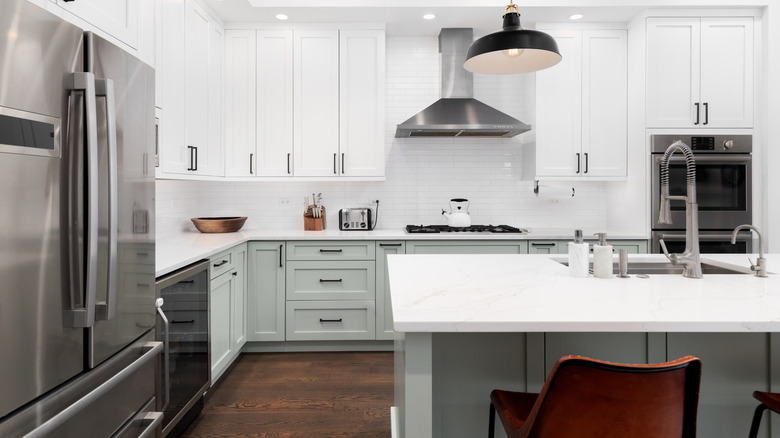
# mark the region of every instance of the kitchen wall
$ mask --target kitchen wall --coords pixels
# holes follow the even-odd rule
[[[338,208],[366,206],[371,199],[380,199],[378,228],[400,229],[407,224],[447,223],[441,215],[441,208],[448,209],[448,200],[454,197],[469,198],[472,224],[504,224],[533,228],[579,228],[601,230],[606,228],[608,201],[606,185],[619,183],[576,183],[576,197],[564,200],[537,198],[533,192],[533,180],[522,180],[523,149],[535,140],[533,131],[508,139],[458,139],[446,138],[394,139],[396,125],[410,117],[440,97],[438,41],[436,37],[387,37],[386,89],[386,182],[224,182],[157,180],[157,237],[182,230],[195,230],[188,218],[200,216],[240,215],[249,217],[245,229],[302,229],[303,197],[321,191],[327,211],[328,228],[337,229]],[[474,75],[475,97],[527,123],[534,124],[534,75],[522,75],[497,77]]]

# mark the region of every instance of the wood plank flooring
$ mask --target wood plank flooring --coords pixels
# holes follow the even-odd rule
[[[253,353],[241,355],[234,365],[206,395],[204,409],[182,436],[186,438],[215,437],[273,437],[278,438],[339,437],[390,438],[390,407],[393,403],[393,352],[315,352],[311,353]]]

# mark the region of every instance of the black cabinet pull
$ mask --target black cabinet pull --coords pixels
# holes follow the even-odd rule
[[[336,319],[325,319],[321,318],[318,320],[322,323],[338,323],[342,322],[343,319],[342,318]]]
[[[178,284],[193,284],[196,282],[193,280],[181,280],[183,281],[179,281]]]
[[[319,282],[322,283],[341,283],[342,281],[342,279],[320,279]]]
[[[238,272],[233,272],[232,274],[233,276],[237,276],[238,274]]]
[[[213,266],[215,267],[219,267],[224,265],[228,263],[228,260],[223,260],[219,262],[214,264]]]
[[[700,111],[700,105],[697,101],[697,103],[695,103],[696,109],[696,120],[694,124],[694,125],[698,125],[700,123],[700,119],[699,115]]]
[[[198,169],[198,147],[193,147],[195,155],[194,164],[194,169],[192,170],[197,171]]]
[[[584,173],[586,174],[588,173],[589,163],[589,153],[584,153],[585,163],[585,168]]]
[[[337,153],[334,153],[333,156],[333,173],[336,174],[337,174]]]
[[[340,253],[344,250],[340,249],[320,249],[319,251],[322,253]]]
[[[193,320],[184,320],[180,321],[176,320],[170,320],[170,324],[191,324],[195,323],[195,322],[194,318]]]
[[[250,153],[250,174],[253,174],[253,158],[254,154],[252,153]]]
[[[552,242],[548,243],[544,243],[532,242],[531,245],[534,246],[542,246],[546,247],[551,246],[549,247],[556,246],[556,243]]]
[[[342,153],[341,156],[341,173],[344,174],[345,172],[345,153]]]
[[[380,247],[399,247],[403,245],[400,243],[379,243]]]
[[[280,268],[283,267],[283,246],[284,245],[280,244],[279,249],[279,266]]]
[[[703,123],[703,125],[707,125],[708,123],[708,102],[704,102],[703,104],[705,112],[705,119]]]
[[[581,171],[581,166],[580,153],[576,153],[577,163],[577,169],[576,173],[579,174]]]
[[[290,168],[291,162],[291,155],[289,152],[287,155],[287,173],[290,174],[291,172],[291,166]]]
[[[190,165],[187,169],[187,171],[193,171],[195,170],[194,161],[194,146],[187,145],[188,150],[189,148],[190,158]]]

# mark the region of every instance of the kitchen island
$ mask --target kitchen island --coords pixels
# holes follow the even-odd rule
[[[775,333],[780,331],[780,277],[758,278],[750,274],[705,274],[704,279],[688,279],[678,275],[651,275],[647,278],[607,279],[569,277],[567,267],[545,255],[390,255],[388,261],[396,343],[396,388],[397,430],[402,437],[458,437],[485,436],[487,429],[489,392],[495,388],[537,392],[541,387],[548,371],[562,354],[580,354],[606,360],[640,363],[661,362],[692,353],[704,361],[699,416],[699,437],[746,437],[755,403],[751,396],[752,390],[780,390],[780,344]],[[746,257],[704,255],[702,260],[748,272]],[[629,264],[645,261],[662,261],[665,257],[645,255],[629,258]],[[770,435],[765,417],[760,436],[780,437],[778,428]],[[778,256],[767,257],[770,274],[777,266]]]

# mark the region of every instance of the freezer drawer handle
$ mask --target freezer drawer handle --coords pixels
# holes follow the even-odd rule
[[[98,399],[110,391],[130,375],[154,359],[163,349],[163,342],[154,341],[145,343],[143,347],[148,350],[139,358],[118,373],[77,401],[69,406],[34,430],[23,437],[28,438],[36,438],[56,435],[57,428],[81,411],[87,408]]]
[[[176,320],[170,320],[170,324],[191,324],[195,323],[195,320],[193,319],[191,320],[180,320],[182,321]]]
[[[137,438],[150,438],[154,437],[157,427],[162,423],[163,417],[163,412],[147,412],[143,419],[143,424],[148,422],[148,426],[144,430]]]

